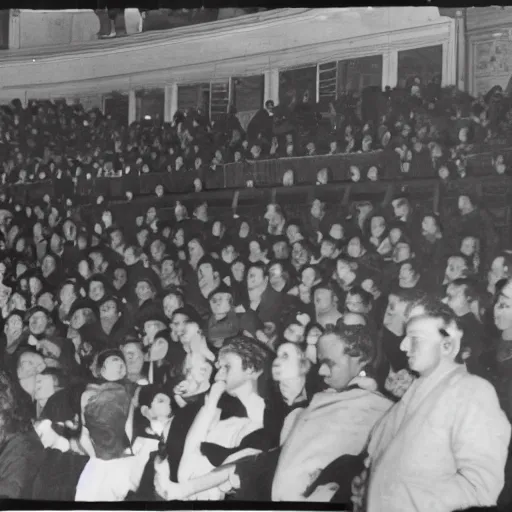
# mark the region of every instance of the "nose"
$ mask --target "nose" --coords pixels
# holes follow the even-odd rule
[[[408,352],[409,348],[409,340],[407,336],[402,340],[402,341],[400,344],[400,350],[404,352]]]
[[[442,299],[442,303],[444,304],[448,304],[448,299],[449,298],[445,297]]]
[[[328,373],[327,366],[324,364],[322,364],[319,369],[319,376],[324,377],[328,375]]]

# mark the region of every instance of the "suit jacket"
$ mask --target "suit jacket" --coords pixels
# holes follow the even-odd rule
[[[454,365],[449,368],[439,369],[427,378],[415,381],[401,399],[375,427],[368,448],[371,463],[367,499],[367,512],[394,512],[449,512],[476,506],[489,506],[495,504],[504,484],[504,471],[511,431],[510,424],[500,407],[496,393],[491,385],[482,378],[469,374],[464,365]]]

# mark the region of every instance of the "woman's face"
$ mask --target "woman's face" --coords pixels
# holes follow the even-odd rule
[[[29,280],[29,290],[32,295],[35,295],[40,292],[42,288],[42,284],[39,278],[35,277],[31,277]]]
[[[286,232],[286,236],[291,243],[294,239],[295,240],[299,233],[299,227],[293,224],[291,224],[287,227]]]
[[[307,250],[303,246],[300,242],[296,242],[292,248],[292,259],[297,265],[301,266],[309,263],[309,254]]]
[[[222,229],[222,225],[220,221],[216,221],[213,223],[212,230],[212,235],[215,237],[220,237],[221,235]]]
[[[306,337],[306,340],[308,344],[316,344],[322,333],[321,329],[316,326],[313,326],[309,331]]]
[[[424,233],[429,234],[434,234],[437,230],[437,226],[435,220],[430,216],[425,216],[422,222],[422,229]]]

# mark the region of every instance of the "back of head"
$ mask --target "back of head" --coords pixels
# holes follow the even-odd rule
[[[97,387],[91,395],[84,409],[84,420],[97,457],[104,460],[114,459],[121,455],[125,447],[125,427],[131,402],[131,398],[123,385],[115,383],[108,383]]]

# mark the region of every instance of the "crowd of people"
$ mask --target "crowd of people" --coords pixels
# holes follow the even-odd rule
[[[153,206],[130,227],[123,226],[104,202],[95,216],[85,218],[72,206],[73,181],[132,165],[150,173],[168,165],[173,173],[193,163],[197,171],[204,162],[212,168],[249,148],[254,158],[266,152],[279,154],[274,116],[269,102],[248,127],[247,137],[230,125],[211,127],[199,113],[176,118],[174,125],[123,127],[107,117],[62,103],[31,105],[27,111],[15,102],[4,110],[0,126],[4,184],[50,177],[58,183],[55,195],[31,206],[14,202],[5,189],[0,195],[0,304],[3,333],[0,340],[0,498],[78,501],[125,501],[215,500],[333,502],[342,510],[391,512],[450,511],[497,505],[507,511],[512,504],[512,458],[510,452],[512,404],[512,250],[501,244],[489,214],[469,192],[460,193],[457,216],[447,219],[415,207],[406,192],[397,193],[386,208],[362,201],[352,216],[341,218],[323,201],[315,198],[303,219],[289,218],[279,204],[268,204],[261,219],[234,216],[229,222],[212,217],[205,202],[190,211],[177,202],[173,221],[162,220]],[[453,123],[435,137],[467,135],[493,137],[506,133],[506,119],[494,112],[497,95],[491,94],[486,105],[467,104],[472,116],[465,120],[456,101]],[[350,151],[360,149],[354,141],[398,139],[416,144],[429,130],[407,124],[402,111],[380,139],[363,127],[350,134],[357,123],[345,112],[333,120],[333,132],[349,137]],[[310,141],[304,109],[295,109],[298,130],[283,132],[286,148]],[[423,105],[418,85],[413,85],[405,103]],[[453,139],[438,139],[432,147],[452,147]]]
[[[353,218],[338,219],[321,200],[314,200],[305,222],[286,217],[279,204],[268,204],[261,224],[240,216],[228,224],[211,217],[205,202],[189,212],[178,203],[173,222],[161,222],[154,207],[137,220],[134,233],[121,228],[105,206],[97,223],[90,224],[71,211],[64,215],[53,203],[15,208],[6,198],[0,213],[1,248],[0,291],[3,331],[0,352],[0,497],[76,501],[166,500],[332,501],[344,509],[375,511],[448,511],[499,504],[506,510],[511,503],[510,439],[512,414],[511,349],[512,252],[501,246],[487,212],[469,195],[459,197],[459,215],[445,226],[434,212],[416,210],[405,193],[393,197],[389,211],[362,203]]]
[[[221,173],[227,162],[256,162],[260,160],[301,156],[332,155],[386,149],[400,154],[401,173],[409,173],[412,162],[419,162],[420,172],[446,180],[463,178],[467,175],[466,156],[486,145],[511,142],[511,102],[499,87],[493,88],[485,97],[473,98],[452,88],[442,88],[435,80],[423,87],[417,78],[411,87],[388,89],[373,98],[373,108],[361,108],[361,98],[349,92],[328,105],[329,117],[322,120],[319,106],[313,102],[308,91],[300,98],[296,90],[289,104],[275,105],[270,99],[243,130],[234,108],[222,118],[210,123],[207,113],[201,108],[178,111],[171,123],[163,123],[160,117],[126,126],[121,116],[103,114],[98,108],[87,111],[78,103],[70,105],[64,101],[30,101],[26,109],[18,99],[0,109],[0,154],[2,158],[1,181],[3,186],[52,180],[55,197],[77,203],[89,202],[93,197],[95,179],[105,177],[122,178],[124,195],[130,200],[140,193],[139,177],[152,173],[171,174],[176,190],[157,186],[154,191],[160,196],[167,192],[203,191],[209,175]],[[508,163],[502,154],[496,158],[495,169],[500,175],[506,173]],[[375,171],[368,179],[379,179]]]

